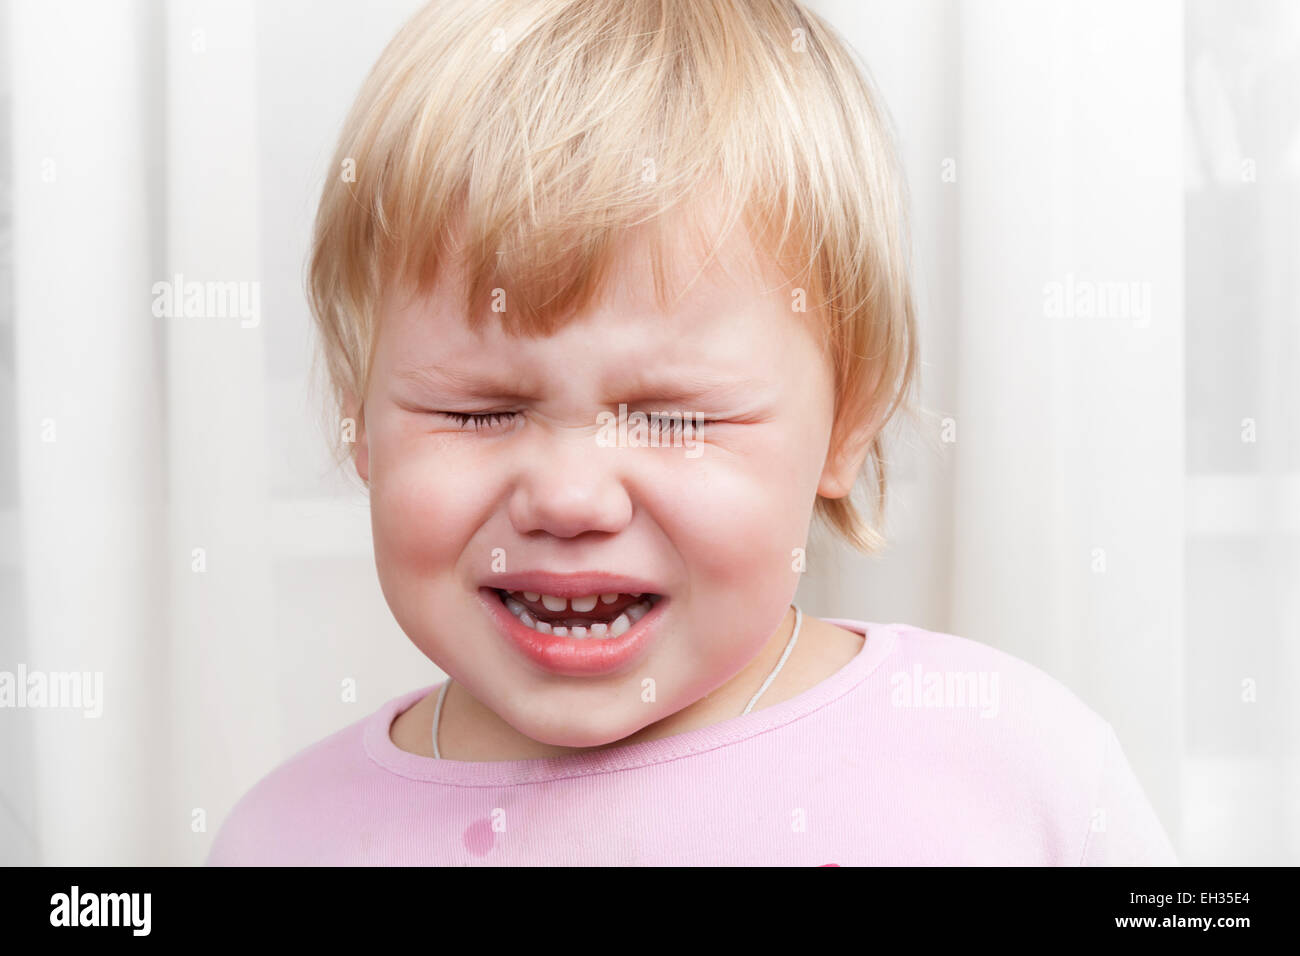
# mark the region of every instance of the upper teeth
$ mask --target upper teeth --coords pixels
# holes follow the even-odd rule
[[[553,625],[535,618],[522,603],[507,595],[505,603],[510,612],[526,625],[542,633],[563,637],[584,638],[615,638],[620,636],[651,609],[652,600],[648,598],[633,603],[608,624],[596,622],[586,626],[569,626]],[[562,611],[567,603],[565,599],[552,596],[541,596],[544,605],[552,612]],[[594,596],[573,599],[573,608],[580,612],[594,609],[596,600]],[[600,599],[606,603],[611,603],[619,597],[617,593],[610,595],[601,595]],[[535,600],[528,592],[523,592],[526,599]]]
[[[540,602],[549,611],[555,613],[561,612],[571,608],[574,612],[585,613],[592,611],[596,606],[598,602],[609,604],[616,602],[620,596],[619,592],[614,592],[589,595],[568,599],[557,596],[526,591],[521,593],[528,602]],[[641,595],[631,595],[637,598]]]

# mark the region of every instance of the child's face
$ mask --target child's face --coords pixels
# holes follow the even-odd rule
[[[830,369],[792,301],[790,288],[752,278],[752,266],[734,266],[734,245],[726,249],[726,266],[711,265],[677,306],[665,314],[655,302],[648,260],[630,246],[607,299],[548,339],[508,338],[494,321],[476,336],[464,321],[459,291],[442,284],[429,295],[392,305],[382,314],[355,463],[369,485],[377,569],[388,604],[409,638],[464,688],[521,733],[544,743],[588,748],[620,739],[703,698],[735,676],[775,635],[798,583],[794,549],[804,549],[816,494],[843,491],[856,464],[827,465],[834,402]],[[508,612],[496,590],[545,593],[546,587],[517,577],[535,572],[599,572],[626,577],[662,598],[620,637],[546,637]],[[691,443],[675,445],[666,431],[660,447],[609,447],[601,442],[601,412],[618,413],[620,402],[631,412],[680,411],[709,421]],[[474,429],[436,412],[515,412]],[[625,590],[581,582],[579,593]],[[600,600],[587,616],[565,608],[571,621],[603,613]]]

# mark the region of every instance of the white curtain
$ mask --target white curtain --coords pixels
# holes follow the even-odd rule
[[[856,616],[906,620],[996,645],[1034,663],[1069,687],[1113,725],[1185,863],[1293,864],[1300,860],[1300,710],[1288,690],[1300,675],[1300,415],[1300,329],[1296,275],[1300,249],[1300,11],[1287,2],[950,2],[900,3],[821,0],[814,5],[842,28],[868,61],[899,124],[913,195],[930,431],[899,454],[904,483],[892,518],[897,545],[884,561],[825,559],[829,573],[806,584],[819,610],[846,608]],[[1095,305],[1115,295],[1108,315]]]
[[[13,212],[12,373],[5,402],[15,486],[3,506],[6,563],[0,669],[102,674],[102,716],[52,709],[0,710],[0,862],[76,864],[199,863],[234,799],[285,756],[439,672],[412,648],[387,614],[375,579],[365,499],[329,464],[308,387],[309,329],[301,282],[313,205],[343,112],[366,69],[414,5],[368,4],[362,19],[353,3],[65,2],[7,3],[10,107],[4,134],[11,146]],[[155,315],[155,284],[176,282],[236,283],[257,291],[258,319]]]
[[[1295,14],[1283,3],[1229,4],[823,0],[811,4],[841,29],[869,65],[898,128],[912,198],[927,426],[897,448],[887,554],[862,559],[816,537],[799,601],[812,614],[912,623],[990,643],[1039,665],[1111,721],[1186,863],[1300,863],[1300,712],[1286,691],[1299,674],[1300,446],[1295,280],[1300,202]],[[235,798],[283,758],[441,673],[411,647],[388,613],[374,576],[365,497],[329,464],[308,377],[311,331],[301,287],[311,218],[342,116],[370,64],[417,0],[357,5],[303,0],[12,2],[3,6],[7,209],[0,209],[6,280],[0,294],[0,486],[0,669],[102,673],[103,716],[40,708],[0,710],[0,863],[198,863]],[[176,277],[257,289],[259,320],[156,316],[153,288]],[[1130,292],[1100,316],[1095,303]]]

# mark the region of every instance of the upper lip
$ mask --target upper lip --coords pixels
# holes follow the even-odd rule
[[[586,571],[561,573],[538,570],[513,572],[494,575],[482,582],[482,586],[508,591],[521,591],[570,598],[609,593],[648,594],[663,594],[662,586],[646,579],[636,578],[599,571]]]

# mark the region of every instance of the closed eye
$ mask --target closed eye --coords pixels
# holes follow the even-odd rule
[[[476,431],[486,427],[488,428],[511,421],[520,413],[512,412],[469,413],[437,411],[433,413],[457,422],[462,429],[472,428]]]
[[[719,424],[714,420],[708,420],[689,416],[667,416],[650,420],[648,427],[651,434],[666,434],[670,436],[683,436],[688,432],[698,435],[702,433],[707,425]]]
[[[720,424],[720,420],[709,420],[690,415],[680,416],[666,415],[646,418],[643,414],[641,425],[646,436],[675,438],[684,437],[688,432],[698,437],[708,426]],[[477,413],[468,413],[445,411],[432,411],[432,413],[455,422],[463,430],[480,430],[510,423],[522,413],[516,411]],[[630,425],[631,432],[637,430],[635,425]]]

